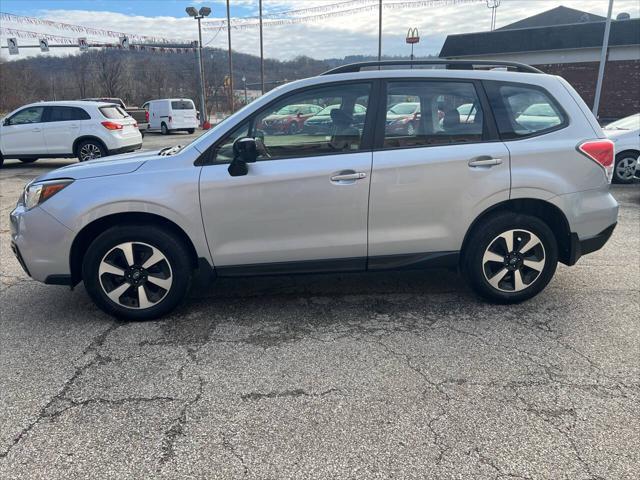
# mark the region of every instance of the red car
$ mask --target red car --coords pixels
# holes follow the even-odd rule
[[[289,105],[282,108],[276,112],[266,117],[260,124],[259,128],[268,134],[294,134],[302,130],[304,121],[322,110],[321,106],[310,104],[299,104],[297,105]]]

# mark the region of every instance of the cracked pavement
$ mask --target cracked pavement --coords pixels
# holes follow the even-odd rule
[[[22,272],[9,247],[8,214],[24,184],[39,173],[69,161],[48,160],[25,166],[7,161],[0,174],[0,479],[148,478],[233,479],[421,478],[632,479],[640,469],[640,187],[612,186],[621,208],[618,228],[604,249],[584,258],[573,268],[561,266],[549,287],[536,298],[519,306],[494,306],[479,301],[453,272],[442,271],[221,280],[209,289],[195,292],[187,304],[161,322],[117,323],[93,306],[81,285],[74,290],[35,283]]]

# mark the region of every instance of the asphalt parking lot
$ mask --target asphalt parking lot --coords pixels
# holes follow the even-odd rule
[[[47,160],[28,165],[8,160],[0,171],[0,479],[252,478],[259,479],[520,478],[615,479],[638,478],[640,457],[640,185],[611,187],[621,206],[618,228],[604,249],[581,259],[576,267],[560,266],[553,282],[537,298],[518,306],[495,306],[480,302],[451,271],[264,278],[220,281],[206,291],[194,292],[189,302],[163,321],[120,323],[100,312],[89,300],[81,285],[74,290],[39,284],[27,278],[10,251],[8,216],[24,183],[43,172],[73,160]],[[145,149],[188,141],[188,135],[146,136]]]

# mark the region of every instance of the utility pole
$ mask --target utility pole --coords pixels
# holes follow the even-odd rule
[[[497,13],[497,9],[500,5],[501,4],[501,0],[486,0],[487,6],[489,8],[492,10],[491,15],[491,25],[490,30],[494,32],[496,25]]]
[[[607,55],[612,14],[614,0],[609,0],[608,12],[606,21],[599,68],[596,87],[593,109],[593,113],[596,118],[598,118],[598,114],[602,90],[604,74],[605,70]]]
[[[208,7],[202,7],[198,10],[193,7],[187,7],[185,10],[187,14],[197,20],[198,28],[198,35],[197,48],[195,49],[196,61],[198,68],[198,82],[200,102],[200,125],[203,129],[207,123],[208,125],[208,118],[206,102],[204,72],[204,65],[201,24],[201,19],[207,16],[211,13],[211,9]]]
[[[227,23],[228,37],[228,52],[229,74],[229,94],[231,113],[235,112],[234,111],[234,100],[233,93],[234,89],[233,74],[232,50],[231,39],[231,33],[230,10],[230,0],[226,0]]]
[[[260,51],[261,73],[261,94],[264,95],[265,91],[264,63],[263,37],[263,19],[262,0],[259,0],[259,21],[260,25],[259,29],[260,31]]]
[[[378,61],[381,61],[382,45],[382,0],[379,0],[379,28],[378,49]]]

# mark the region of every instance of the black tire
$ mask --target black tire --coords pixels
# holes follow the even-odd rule
[[[558,260],[558,248],[556,238],[546,223],[538,218],[529,215],[508,212],[501,213],[482,221],[482,225],[474,229],[465,243],[462,266],[465,277],[475,292],[487,300],[497,303],[518,303],[532,298],[545,288],[555,273]],[[506,242],[496,238],[500,235],[511,230],[518,231],[512,236],[514,253],[523,247],[528,240],[534,238],[528,234],[536,235],[543,249],[538,246],[526,251],[527,255],[516,253],[504,258],[504,263],[491,261],[484,263],[483,259],[488,249],[502,247],[506,250]],[[530,261],[545,260],[540,272],[523,265],[523,259]],[[523,288],[516,292],[515,281],[516,272],[512,268],[519,270],[519,278],[528,280],[523,282]],[[489,283],[489,278],[497,279],[504,270],[508,270],[497,288]],[[509,289],[511,283],[514,291],[504,291]]]
[[[164,135],[168,135],[170,132],[167,126],[163,121],[161,124],[161,134]]]
[[[23,163],[32,163],[38,160],[37,158],[20,158],[19,160]]]
[[[632,165],[636,165],[640,156],[640,152],[632,151],[625,151],[616,155],[613,173],[613,182],[620,184],[629,184],[634,182],[634,176],[635,166],[631,168],[632,162],[636,162]],[[623,167],[627,166],[627,168]]]
[[[189,252],[184,242],[170,231],[154,225],[124,225],[110,228],[98,236],[90,245],[84,257],[82,267],[83,280],[87,291],[95,303],[105,312],[118,318],[135,321],[152,319],[167,314],[183,301],[189,291],[193,270]],[[143,263],[140,250],[148,246],[155,248],[164,255],[166,261],[170,268],[169,273],[171,284],[169,288],[159,290],[152,284],[148,284],[146,280],[141,281],[150,299],[153,290],[161,292],[156,303],[148,308],[136,308],[140,301],[135,285],[121,276],[110,277],[108,273],[102,273],[103,282],[99,275],[100,265],[107,254],[119,245],[127,242],[143,243],[142,247],[136,246],[134,268],[138,268],[137,262]],[[118,303],[109,298],[103,285],[115,279],[117,286],[124,286],[126,282],[133,286],[123,292],[118,299]],[[128,301],[127,295],[138,298],[138,303],[130,307],[122,305],[123,297]],[[124,255],[119,258],[124,261]]]
[[[79,143],[76,148],[76,156],[79,160],[81,162],[92,160],[108,156],[108,152],[105,146],[100,141],[92,139],[88,139]]]
[[[2,154],[0,152],[0,168],[2,167],[4,162],[4,158]]]
[[[187,132],[188,134],[192,134],[195,133],[195,129],[191,128],[192,129],[188,129]]]

